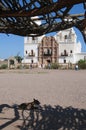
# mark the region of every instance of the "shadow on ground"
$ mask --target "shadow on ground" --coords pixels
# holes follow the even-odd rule
[[[0,129],[1,130],[10,125],[18,120],[19,120],[20,117],[19,114],[17,107],[14,105],[15,106],[11,106],[7,104],[4,104],[0,105]],[[13,109],[11,110],[13,110],[13,114],[14,116],[10,118],[10,114],[8,115],[6,116],[8,117],[5,117],[1,116],[1,114],[5,115],[5,112],[9,110]],[[2,121],[2,125],[1,123]],[[4,123],[3,124],[3,122],[4,122]]]
[[[44,105],[42,108],[41,106],[39,110],[34,110],[26,111],[22,112],[22,124],[19,126],[15,126],[21,130],[86,130],[86,110],[82,109],[75,108],[71,107],[64,108],[60,106],[51,107],[53,106],[50,105]],[[13,107],[14,111],[14,118],[0,126],[0,130],[3,129],[12,123],[20,119],[19,113],[17,108],[15,107]],[[13,108],[6,104],[3,105],[0,105],[0,113],[2,113],[2,110],[4,107]],[[2,120],[1,117],[0,120]]]

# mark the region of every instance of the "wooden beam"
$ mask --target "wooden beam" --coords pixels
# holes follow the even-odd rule
[[[18,10],[1,10],[0,13],[0,17],[29,17],[43,15],[48,13],[57,11],[65,7],[69,7],[76,4],[79,4],[85,1],[83,0],[74,0],[70,2],[71,1],[65,0],[66,1],[62,0],[62,2],[59,2],[53,3],[50,5],[44,6],[39,8],[35,8],[27,11],[28,10],[22,10],[23,7]],[[29,4],[28,5],[29,7]]]

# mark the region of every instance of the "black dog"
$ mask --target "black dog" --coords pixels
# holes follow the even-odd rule
[[[25,103],[23,103],[19,105],[18,104],[18,108],[22,110],[31,110],[38,109],[40,104],[40,102],[38,100],[34,99],[33,98],[33,102]]]

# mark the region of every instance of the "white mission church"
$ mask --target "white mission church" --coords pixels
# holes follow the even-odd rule
[[[39,37],[25,37],[24,40],[24,58],[23,63],[26,64],[30,65],[32,64],[38,66],[38,67],[42,65],[42,66],[47,64],[50,63],[58,62],[60,64],[66,64],[70,63],[75,64],[81,59],[86,59],[86,53],[82,52],[81,51],[81,43],[77,41],[77,36],[73,28],[71,28],[63,31],[59,31],[56,35],[47,37],[47,36],[44,35]]]

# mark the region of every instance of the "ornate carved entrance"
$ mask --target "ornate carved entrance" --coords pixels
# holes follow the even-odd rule
[[[38,52],[38,56],[39,64],[44,65],[46,65],[50,63],[54,63],[58,61],[58,45],[54,37],[50,36],[52,37],[47,37],[45,36],[42,40],[40,44],[39,45]]]

